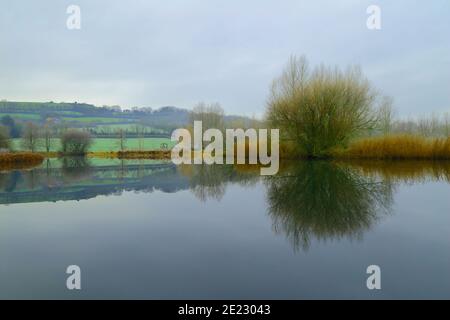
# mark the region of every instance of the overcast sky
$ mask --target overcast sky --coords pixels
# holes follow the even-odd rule
[[[345,67],[350,64],[360,64],[366,75],[381,92],[394,98],[395,106],[401,116],[405,116],[450,111],[450,0],[419,1],[411,0],[382,1],[348,0],[316,0],[312,1],[290,0],[162,0],[158,1],[42,0],[38,1],[0,0],[0,99],[23,101],[68,101],[88,102],[98,105],[145,106],[156,107],[168,105],[190,108],[198,101],[220,102],[228,114],[262,115],[270,83],[280,72],[291,54],[305,54],[313,65],[320,63]],[[367,30],[367,7],[374,3],[381,7],[381,30]],[[71,3],[81,7],[81,30],[67,30],[67,8]]]

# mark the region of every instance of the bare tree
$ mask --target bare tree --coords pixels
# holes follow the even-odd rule
[[[118,141],[117,143],[120,151],[125,151],[126,147],[126,133],[124,129],[121,128],[117,130]]]
[[[221,107],[219,103],[215,103],[207,104],[203,102],[199,102],[192,110],[189,115],[189,122],[192,126],[195,121],[202,121],[202,125],[203,131],[212,128],[218,129],[222,131],[225,127],[224,122],[224,111],[222,107]]]
[[[420,118],[417,123],[418,133],[423,136],[430,136],[431,134],[431,122],[429,118]]]
[[[54,129],[51,122],[46,122],[46,123],[43,128],[42,133],[42,137],[44,141],[44,146],[47,153],[50,152],[51,149],[53,144],[52,138],[54,133]]]
[[[444,115],[444,126],[443,131],[445,136],[448,137],[450,136],[450,115],[447,111]]]
[[[431,116],[430,121],[430,130],[431,136],[435,136],[434,137],[441,135],[440,134],[439,130],[441,125],[440,123],[440,120],[437,114],[435,113],[434,112]]]
[[[381,104],[379,108],[379,124],[381,132],[385,135],[389,134],[392,130],[395,113],[393,109],[393,102],[391,97],[383,97]]]
[[[142,126],[138,125],[136,125],[135,130],[138,140],[138,150],[141,151],[143,150],[144,146],[144,130]]]
[[[23,130],[22,137],[22,145],[24,149],[29,150],[32,152],[36,151],[40,143],[39,129],[38,126],[31,122],[27,122]]]

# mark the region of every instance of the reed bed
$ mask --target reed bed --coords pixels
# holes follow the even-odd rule
[[[0,153],[0,170],[20,169],[29,168],[40,165],[44,161],[44,156],[40,154],[34,153]]]
[[[392,135],[386,136],[361,139],[350,144],[348,148],[335,151],[332,155],[336,158],[367,159],[394,160],[450,160],[450,138],[429,138],[413,135]]]

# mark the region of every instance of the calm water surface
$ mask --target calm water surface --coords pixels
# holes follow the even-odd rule
[[[261,178],[257,168],[222,166],[175,166],[170,163],[150,161],[119,161],[67,159],[50,161],[33,170],[0,172],[0,298],[246,298],[291,299],[314,298],[450,298],[450,163],[367,163],[304,162],[286,165],[276,177]],[[73,264],[80,266],[82,274],[82,291],[66,290],[66,267]],[[369,291],[366,286],[366,267],[373,264],[380,265],[382,274],[382,290]]]

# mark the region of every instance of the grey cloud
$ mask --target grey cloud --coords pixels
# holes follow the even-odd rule
[[[306,54],[313,64],[321,63],[341,65],[360,64],[367,75],[382,92],[393,96],[400,114],[406,115],[450,109],[449,83],[450,27],[450,4],[447,0],[424,1],[376,1],[382,9],[382,31],[369,31],[366,27],[366,9],[373,1],[344,0],[340,1],[323,0],[315,1],[282,0],[218,1],[199,0],[143,1],[26,1],[22,0],[10,1],[0,0],[0,97],[12,100],[26,100],[83,101],[98,104],[119,104],[126,107],[172,105],[190,107],[199,100],[220,101],[228,113],[262,114],[270,81],[277,76],[290,54]],[[69,4],[79,4],[82,15],[82,29],[77,31],[66,30],[66,9]]]

